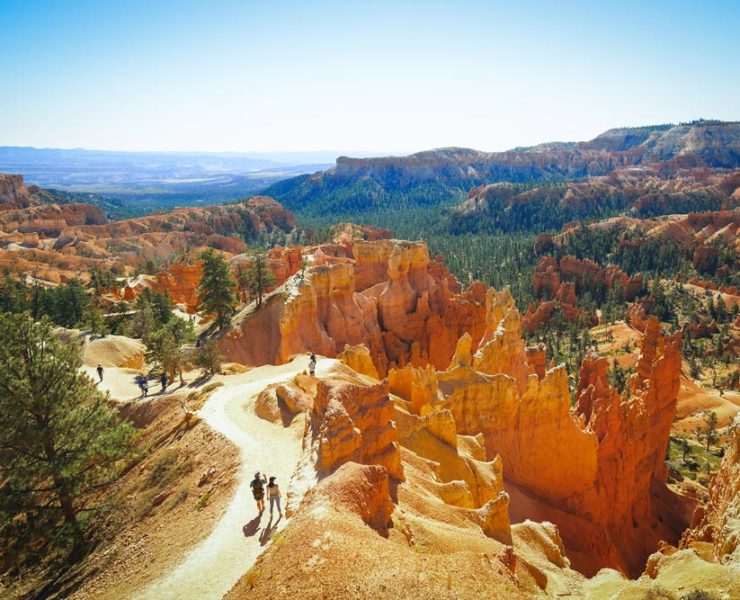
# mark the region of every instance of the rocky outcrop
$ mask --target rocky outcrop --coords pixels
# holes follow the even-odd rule
[[[37,247],[48,247],[59,251],[67,247],[78,248],[80,241],[73,237],[59,239],[69,227],[103,225],[108,221],[100,208],[86,204],[75,204],[53,205],[33,205],[27,208],[13,210],[9,209],[0,213],[0,230],[5,234],[36,234]],[[88,248],[82,245],[80,254],[88,253],[92,255],[96,253],[95,248]],[[46,238],[50,238],[47,244],[40,243]],[[26,237],[26,242],[31,241]]]
[[[105,367],[116,367],[140,370],[144,368],[146,347],[141,341],[117,335],[109,335],[105,337],[86,340],[83,349],[83,361],[85,365],[95,367],[99,364]]]
[[[390,230],[371,226],[351,223],[338,223],[332,227],[332,241],[336,244],[351,246],[356,242],[361,241],[373,241],[392,238],[392,233]]]
[[[512,492],[511,511],[514,519],[532,518],[550,520],[557,524],[576,566],[589,573],[606,565],[633,575],[640,573],[646,559],[661,539],[675,541],[687,522],[690,501],[675,498],[666,486],[667,474],[663,461],[676,405],[680,367],[680,338],[660,335],[658,320],[648,320],[636,373],[629,382],[629,393],[621,396],[609,386],[606,359],[590,356],[583,362],[575,407],[572,411],[565,367],[556,367],[541,375],[543,360],[540,351],[526,350],[519,335],[519,316],[508,293],[493,293],[487,311],[489,319],[485,336],[470,365],[463,343],[449,371],[437,374],[437,384],[442,397],[439,408],[450,411],[459,434],[482,435],[488,460],[501,456],[505,478]]]
[[[736,418],[730,430],[730,442],[717,473],[712,478],[708,503],[698,506],[691,529],[686,531],[681,541],[681,548],[689,548],[697,542],[706,542],[711,544],[713,557],[715,561],[740,567],[740,416]]]
[[[140,266],[148,261],[168,262],[176,255],[180,263],[188,253],[209,246],[233,256],[246,251],[244,240],[277,229],[288,232],[295,227],[294,217],[271,198],[257,197],[237,204],[181,209],[139,218],[109,222],[100,208],[86,204],[31,204],[24,208],[10,208],[0,211],[0,266],[16,273],[35,272],[36,278],[56,284],[76,276],[84,278],[92,267],[114,271],[117,276],[130,275],[136,265]],[[188,272],[174,273],[169,271],[162,273],[158,286],[179,296],[184,304],[194,308],[193,277]],[[270,251],[271,265],[280,283],[299,269],[300,251],[282,249]],[[23,204],[23,195],[16,186],[12,202]],[[129,297],[135,297],[136,289],[125,292]]]
[[[675,406],[680,365],[680,339],[661,335],[656,319],[647,320],[642,350],[628,393],[620,395],[609,387],[606,361],[592,356],[584,361],[573,410],[564,366],[544,370],[547,362],[543,347],[526,348],[521,335],[521,318],[509,291],[468,292],[480,300],[469,314],[479,316],[473,335],[465,331],[445,352],[449,369],[441,372],[430,358],[429,322],[440,317],[433,305],[449,314],[464,295],[451,294],[427,273],[428,256],[415,244],[381,242],[377,254],[363,246],[362,259],[322,256],[323,264],[310,268],[305,280],[298,279],[287,297],[279,295],[256,315],[275,326],[281,343],[275,349],[284,359],[313,345],[312,351],[340,353],[337,341],[358,330],[377,366],[376,353],[391,352],[390,333],[407,342],[408,363],[390,367],[387,380],[373,386],[338,375],[320,380],[304,442],[307,454],[315,457],[317,472],[327,474],[348,461],[383,465],[394,479],[403,477],[397,443],[438,465],[435,493],[446,503],[479,512],[475,522],[490,530],[489,514],[502,515],[501,503],[507,502],[513,519],[548,519],[558,526],[575,566],[589,573],[607,565],[637,575],[660,539],[675,542],[688,521],[690,502],[677,498],[666,488],[665,452]],[[359,293],[354,290],[355,265],[361,260],[373,265],[365,277],[370,287]],[[453,322],[442,331],[449,337],[460,324]],[[388,281],[372,284],[372,277],[382,277],[386,268]],[[508,489],[501,487],[502,468]],[[238,331],[260,331],[255,325]],[[352,351],[346,351],[345,360],[350,364]]]
[[[582,322],[594,325],[599,322],[595,314],[588,314],[576,307],[577,297],[586,292],[595,295],[606,289],[619,289],[623,299],[633,301],[643,288],[642,275],[628,276],[618,267],[610,265],[605,268],[590,260],[580,260],[572,256],[564,256],[559,260],[553,256],[548,255],[541,258],[532,275],[532,283],[533,295],[539,300],[530,304],[523,319],[523,325],[525,332],[532,333],[550,321],[557,310],[565,321],[573,323]]]
[[[306,498],[306,504],[315,504],[318,498],[322,498],[340,511],[358,515],[368,526],[379,531],[385,531],[389,525],[394,507],[390,494],[388,471],[377,465],[364,465],[353,462],[346,462],[311,490]]]
[[[296,226],[292,215],[271,198],[256,197],[240,203],[207,207],[175,209],[171,212],[118,221],[99,226],[69,227],[63,231],[57,244],[60,248],[74,241],[85,241],[105,249],[107,253],[119,255],[124,262],[127,255],[135,255],[138,260],[145,259],[166,258],[185,248],[197,249],[206,245],[233,254],[245,251],[244,239],[255,238],[260,232],[268,232],[278,229],[288,232]]]
[[[468,197],[452,210],[452,229],[463,231],[483,231],[492,225],[507,228],[520,228],[522,216],[536,218],[540,223],[544,215],[557,226],[567,226],[567,222],[602,215],[605,208],[614,213],[623,211],[639,215],[685,213],[694,208],[699,198],[706,210],[717,210],[722,207],[737,207],[739,199],[735,192],[740,186],[740,165],[735,156],[731,170],[702,168],[701,160],[691,159],[683,164],[674,160],[646,164],[639,168],[622,168],[626,163],[612,163],[594,177],[579,178],[554,187],[541,179],[536,186],[523,188],[506,180],[490,179],[482,186],[469,188]],[[630,161],[638,156],[633,152],[620,155],[620,159]],[[586,167],[593,175],[598,159]],[[542,239],[536,246],[540,250],[548,245]]]
[[[462,333],[470,332],[475,347],[482,336],[485,325],[485,287],[475,283],[462,293],[455,292],[457,285],[443,266],[431,260],[425,243],[383,240],[374,242],[359,241],[332,256],[330,248],[322,247],[308,254],[311,264],[303,278],[297,277],[286,284],[286,289],[268,299],[264,308],[241,316],[235,327],[218,342],[225,356],[243,364],[283,363],[295,354],[311,351],[326,356],[337,356],[347,346],[366,345],[380,377],[390,369],[410,364],[423,367],[430,364],[439,369],[447,367]]]
[[[0,211],[13,209],[26,208],[34,204],[24,183],[23,176],[21,175],[6,174],[0,173]]]
[[[438,404],[438,395],[436,371],[430,364],[425,367],[415,367],[411,364],[399,369],[391,369],[388,375],[389,386],[391,392],[409,402],[411,412],[418,415],[423,416],[430,412],[432,406]]]
[[[196,312],[198,305],[198,288],[202,274],[202,266],[199,261],[193,264],[176,263],[169,267],[168,269],[157,274],[156,279],[152,287],[154,291],[161,292],[167,292],[170,296],[175,304],[183,304],[189,312]]]
[[[346,345],[343,351],[336,358],[358,373],[371,377],[375,379],[380,379],[379,375],[370,355],[368,348],[363,344],[353,346]]]
[[[393,406],[388,395],[387,381],[369,386],[349,377],[332,377],[319,381],[316,396],[304,436],[304,449],[313,449],[317,457],[317,472],[325,476],[349,461],[383,466],[389,475],[397,480],[404,480],[400,457],[397,429],[392,421]]]
[[[123,288],[118,293],[124,300],[132,301],[139,295],[144,288],[150,288],[157,292],[167,292],[175,304],[182,305],[189,312],[193,313],[197,311],[199,303],[199,295],[198,288],[202,274],[202,264],[194,258],[192,263],[182,262],[176,262],[165,269],[160,271],[154,276],[140,275],[135,278],[127,279]],[[292,247],[288,248],[276,247],[271,249],[268,254],[268,266],[275,277],[274,287],[282,284],[301,268],[301,247]],[[251,256],[244,254],[240,254],[230,258],[229,262],[234,275],[241,269],[249,269],[253,260]]]

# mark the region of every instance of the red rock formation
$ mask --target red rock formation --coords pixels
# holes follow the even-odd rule
[[[526,347],[527,364],[531,365],[537,375],[540,379],[544,378],[546,373],[546,346],[542,343],[535,346],[530,346]]]
[[[569,182],[558,188],[546,185],[532,187],[522,190],[509,183],[493,183],[471,189],[466,199],[452,210],[453,222],[458,222],[461,227],[488,219],[495,210],[505,211],[508,207],[532,204],[542,207],[557,205],[560,209],[567,207],[577,214],[589,214],[595,212],[594,205],[610,201],[632,209],[638,214],[665,214],[675,207],[688,202],[700,195],[718,204],[731,207],[737,206],[740,196],[736,191],[740,186],[740,169],[696,169],[697,164],[679,165],[673,160],[643,166],[638,169],[631,168],[621,169],[619,164],[611,163],[608,169],[609,173],[602,172],[599,177],[590,177]],[[693,229],[709,225],[719,229],[728,224],[726,220],[715,220],[705,217],[695,217],[693,221],[686,224]],[[536,247],[541,248],[547,242],[543,239]],[[523,157],[517,153],[517,161]],[[563,231],[570,228],[568,223]]]
[[[628,312],[627,319],[629,324],[640,332],[645,332],[646,327],[647,325],[648,315],[652,312],[654,303],[653,299],[648,296],[633,303]]]
[[[547,252],[552,250],[554,246],[553,236],[548,233],[542,233],[537,236],[534,247],[534,251],[536,254],[540,254],[544,252]]]
[[[84,204],[75,204],[55,205],[46,205],[32,206],[21,209],[10,209],[0,212],[0,230],[6,234],[16,233],[25,234],[33,233],[38,234],[38,239],[49,238],[54,238],[49,245],[55,249],[60,250],[69,244],[79,241],[73,237],[67,240],[58,238],[69,227],[106,224],[107,220],[102,210],[95,206]]]
[[[421,366],[431,364],[440,369],[448,365],[460,336],[468,330],[476,344],[482,337],[485,324],[485,287],[480,284],[471,285],[463,294],[451,290],[451,277],[444,267],[430,260],[425,244],[382,240],[375,242],[356,242],[350,249],[352,258],[327,254],[322,247],[314,251],[305,278],[291,281],[285,292],[269,298],[264,309],[244,316],[243,321],[219,341],[222,352],[232,360],[248,364],[281,363],[298,353],[311,351],[327,356],[335,356],[348,345],[366,344],[380,376],[385,376],[389,367],[410,364]]]
[[[546,256],[541,258],[533,273],[532,282],[532,291],[535,298],[554,298],[560,287],[561,281],[558,271],[558,266],[557,259],[552,256]]]
[[[588,260],[580,260],[572,256],[565,256],[558,261],[554,256],[543,256],[537,265],[532,277],[533,293],[535,297],[544,299],[531,303],[523,320],[523,329],[531,334],[549,321],[556,309],[560,309],[564,321],[576,323],[587,318],[592,325],[596,325],[598,321],[595,315],[587,315],[580,309],[576,307],[577,294],[587,291],[593,294],[597,293],[602,285],[611,290],[617,286],[621,287],[623,299],[633,300],[643,288],[643,281],[640,275],[629,277],[618,267],[610,265],[603,269],[595,262]]]
[[[410,410],[413,414],[424,416],[430,412],[432,405],[437,403],[438,394],[436,373],[431,364],[424,368],[407,365],[400,369],[390,369],[388,376],[389,386],[392,393],[408,401]]]
[[[517,319],[505,296],[498,299],[498,314],[505,313],[491,341],[482,344],[476,355],[476,370],[459,366],[437,376],[444,399],[441,405],[453,414],[459,433],[484,435],[488,457],[501,456],[512,496],[511,511],[516,521],[526,517],[552,520],[559,528],[575,564],[587,573],[609,565],[636,576],[660,539],[675,541],[686,524],[686,504],[674,498],[666,487],[665,453],[676,404],[680,369],[680,338],[660,336],[657,319],[648,320],[637,372],[629,382],[629,396],[621,397],[609,387],[606,360],[589,357],[584,362],[576,395],[577,409],[571,414],[567,377],[563,366],[549,371],[542,380],[528,375],[535,370],[513,336],[503,344],[507,324],[516,330]],[[479,359],[491,355],[490,362]]]
[[[371,386],[348,378],[336,377],[322,379],[318,383],[316,396],[304,436],[304,449],[314,448],[317,456],[317,469],[320,476],[325,476],[349,461],[383,466],[389,475],[398,480],[404,479],[398,444],[398,432],[392,420],[393,406],[388,395],[388,385],[386,381]]]
[[[375,379],[380,379],[379,375],[370,355],[368,348],[363,344],[355,346],[346,345],[343,351],[337,355],[337,359],[344,363],[356,372]]]
[[[152,287],[154,291],[161,292],[167,291],[175,304],[184,304],[189,312],[196,312],[198,303],[198,288],[202,274],[202,266],[199,261],[192,265],[180,263],[174,264],[165,271],[158,273]]]
[[[394,506],[390,496],[389,479],[387,471],[379,466],[358,464],[354,462],[346,462],[311,490],[306,498],[306,504],[313,505],[323,500],[330,503],[335,508],[344,513],[356,514],[369,526],[376,530],[385,531],[389,525]]]
[[[61,232],[62,240],[58,245],[63,246],[66,241],[81,240],[88,241],[106,249],[108,254],[118,254],[123,262],[131,262],[133,258],[140,259],[166,258],[187,247],[195,249],[200,247],[211,246],[230,253],[243,252],[246,248],[240,238],[245,235],[256,235],[263,231],[271,231],[278,228],[288,231],[295,227],[294,217],[273,199],[264,197],[256,197],[243,202],[227,205],[177,209],[170,212],[113,222],[102,226],[70,227]],[[128,254],[136,255],[126,260]]]
[[[693,254],[692,263],[694,268],[701,273],[706,274],[713,274],[717,266],[717,262],[719,255],[719,248],[715,246],[709,246],[702,244],[697,246]]]
[[[45,204],[0,211],[0,265],[19,273],[34,273],[40,279],[54,283],[85,275],[92,266],[114,271],[119,275],[130,273],[133,266],[148,260],[169,260],[186,249],[196,250],[208,246],[233,254],[244,252],[246,247],[241,237],[279,228],[288,231],[296,225],[291,214],[270,198],[258,197],[244,202],[230,205],[182,209],[160,214],[108,223],[103,212],[97,207],[84,204]],[[285,250],[285,255],[272,259],[278,279],[283,280],[297,269],[294,253]],[[179,283],[162,281],[161,286],[176,289]],[[188,293],[188,305],[192,299],[192,291]],[[270,256],[280,252],[274,249]]]
[[[599,324],[596,315],[588,315],[587,313],[571,304],[554,300],[530,303],[525,314],[522,319],[522,330],[531,334],[551,320],[556,310],[560,310],[564,321],[572,323],[584,323],[591,327]],[[566,285],[562,285],[561,290],[566,289]]]
[[[349,246],[351,247],[355,242],[362,241],[375,241],[383,239],[389,239],[393,236],[391,230],[374,227],[367,225],[360,225],[352,223],[340,223],[332,226],[332,239],[334,243]]]

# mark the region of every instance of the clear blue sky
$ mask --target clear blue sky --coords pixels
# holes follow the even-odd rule
[[[69,1],[0,0],[0,144],[104,149],[237,151],[320,150],[410,151],[452,145],[495,150],[547,141],[589,139],[612,126],[673,122],[700,117],[740,120],[740,1],[606,1],[412,2],[375,0],[363,2],[201,1]]]

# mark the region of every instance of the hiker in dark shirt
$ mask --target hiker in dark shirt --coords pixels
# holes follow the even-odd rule
[[[163,372],[160,377],[160,381],[162,388],[161,392],[164,393],[166,390],[168,384],[168,380],[167,373]]]
[[[262,475],[257,471],[254,476],[254,479],[251,481],[250,486],[260,514],[264,513],[265,506],[264,499],[265,491],[264,487],[267,482],[266,477]]]
[[[98,364],[97,369],[97,373],[99,377],[99,382],[103,382],[103,375],[104,371],[102,365],[100,364]]]

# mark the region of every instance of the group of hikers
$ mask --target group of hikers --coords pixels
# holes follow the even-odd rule
[[[265,495],[266,493],[270,504],[270,516],[272,517],[275,504],[277,507],[280,519],[283,515],[281,507],[281,493],[279,485],[276,482],[276,476],[270,476],[268,484],[268,478],[257,471],[254,476],[254,479],[251,481],[250,486],[260,515],[265,511]]]
[[[148,396],[149,389],[149,385],[147,377],[141,373],[136,376],[135,381],[141,392],[141,397]],[[168,387],[169,381],[167,374],[163,371],[159,378],[161,386],[161,393],[164,393]],[[317,362],[316,356],[312,353],[309,360],[308,369],[311,376],[314,376]],[[104,370],[102,365],[98,364],[96,370],[99,378],[99,382],[102,383],[104,376]]]
[[[135,379],[136,384],[137,384],[141,391],[141,396],[143,397],[148,395],[149,390],[149,386],[147,377],[140,373]],[[161,393],[165,392],[169,383],[169,380],[167,374],[163,372],[159,378],[161,386]]]
[[[148,396],[149,388],[148,378],[140,372],[136,377],[135,381],[141,392],[141,397]],[[165,393],[169,383],[168,375],[164,372],[162,372],[159,378],[161,386],[161,393]],[[102,383],[104,378],[104,367],[99,363],[96,369],[99,378],[99,382]]]

